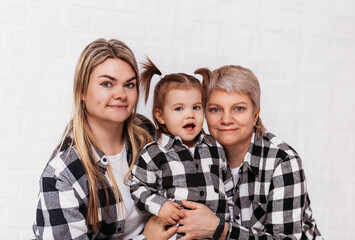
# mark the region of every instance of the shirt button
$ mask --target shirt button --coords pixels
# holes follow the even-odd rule
[[[204,192],[202,191],[200,191],[200,196],[204,196]]]
[[[195,164],[196,169],[200,168],[199,167],[199,165],[197,164]]]
[[[106,166],[108,165],[108,159],[105,157],[104,157],[100,160],[103,165]]]
[[[235,218],[237,220],[241,219],[240,218],[238,214]]]

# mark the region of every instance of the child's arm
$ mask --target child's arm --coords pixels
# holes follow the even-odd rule
[[[158,214],[159,218],[167,225],[173,225],[177,224],[180,219],[184,217],[184,214],[179,210],[183,208],[177,203],[172,201],[166,201],[162,206]]]
[[[155,147],[153,146],[149,146],[142,149],[140,153],[132,170],[132,180],[130,188],[131,194],[136,206],[143,212],[147,211],[157,216],[159,212],[161,207],[168,199],[158,193],[162,190],[160,185],[158,184],[159,176],[163,176],[162,175],[161,171],[155,162],[154,163],[155,159],[152,159],[149,154],[149,147]]]

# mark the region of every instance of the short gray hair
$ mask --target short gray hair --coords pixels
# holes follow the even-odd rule
[[[203,78],[204,96],[206,102],[212,92],[216,90],[221,90],[225,91],[229,93],[233,92],[237,92],[242,93],[246,95],[251,99],[253,106],[254,114],[260,107],[260,99],[261,91],[259,82],[257,78],[253,72],[249,69],[238,65],[226,65],[211,71],[205,68],[201,68],[195,71],[196,74],[200,74]],[[262,137],[266,134],[266,130],[262,123],[260,116],[256,123],[256,133],[257,137]]]

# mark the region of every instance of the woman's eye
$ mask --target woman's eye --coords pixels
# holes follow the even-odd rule
[[[182,111],[184,109],[182,107],[179,107],[175,108],[175,111]]]
[[[125,87],[131,89],[135,88],[135,84],[133,83],[129,83],[125,85]]]
[[[236,109],[235,107],[236,111],[243,111],[244,109],[244,107],[236,107]]]
[[[219,109],[217,108],[209,108],[209,112],[215,113],[219,112]]]
[[[104,87],[110,87],[113,85],[109,82],[104,82],[100,84]]]
[[[194,106],[193,109],[196,110],[200,110],[202,108],[199,106]]]

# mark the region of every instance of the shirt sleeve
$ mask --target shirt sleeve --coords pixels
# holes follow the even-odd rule
[[[146,240],[145,236],[142,234],[139,235],[134,237],[129,240]]]
[[[40,182],[40,190],[36,216],[36,222],[34,226],[34,229],[37,239],[89,239],[87,235],[88,230],[86,224],[84,215],[86,212],[87,208],[78,193],[69,182],[54,176],[42,176]]]
[[[156,165],[149,155],[145,148],[143,149],[139,155],[135,164],[132,170],[131,193],[137,207],[143,212],[147,211],[157,216],[161,207],[168,199],[163,196],[159,195],[159,190],[161,190],[158,184],[158,180],[162,175],[161,171]]]
[[[290,239],[301,239],[302,235],[302,213],[305,207],[305,198],[307,197],[307,193],[304,172],[301,166],[300,160],[296,157],[290,158],[288,157],[277,166],[273,174],[268,196],[268,201],[265,209],[260,208],[260,217],[265,217],[265,219],[259,221],[264,223],[264,230],[259,230],[255,228],[246,228],[242,226],[237,222],[233,222],[230,230],[229,239]]]

